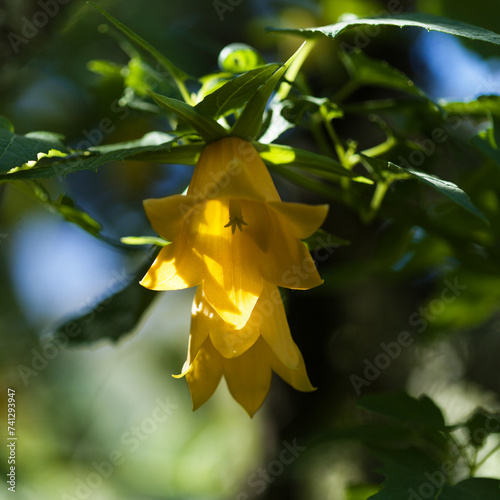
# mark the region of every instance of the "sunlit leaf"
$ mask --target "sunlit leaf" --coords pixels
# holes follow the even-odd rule
[[[397,15],[380,17],[360,18],[353,17],[331,25],[311,28],[289,29],[271,29],[271,31],[277,31],[297,35],[308,38],[310,37],[325,36],[333,39],[343,32],[359,26],[384,26],[411,27],[419,27],[431,31],[437,31],[471,39],[492,43],[500,45],[500,35],[484,28],[472,25],[464,22],[420,12],[405,12]]]

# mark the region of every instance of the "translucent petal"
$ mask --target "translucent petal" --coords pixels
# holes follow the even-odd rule
[[[323,223],[327,215],[329,209],[329,205],[321,205],[313,206],[299,203],[277,202],[270,202],[266,204],[274,211],[275,211],[282,220],[282,224],[287,226],[288,230],[298,239],[304,239],[315,233]]]
[[[206,268],[204,277],[203,288],[207,300],[225,322],[230,324],[233,328],[240,329],[245,325],[262,291],[263,281],[257,261],[259,254],[255,244],[248,235],[246,226],[241,230],[237,230],[233,233],[231,227],[225,227],[229,219],[229,200],[211,200],[206,203],[204,211],[193,216],[193,224],[199,229],[194,237],[193,247],[205,264]]]
[[[187,288],[198,285],[202,281],[203,275],[203,271],[202,263],[180,237],[179,240],[164,247],[162,249],[146,274],[143,278],[140,283],[144,287],[155,290],[175,290]]]
[[[280,198],[266,166],[253,145],[249,142],[237,137],[226,137],[207,145],[203,150],[197,163],[187,194],[199,195],[203,196],[205,200],[226,197],[279,201]]]
[[[253,346],[240,356],[236,358],[223,360],[223,367],[224,373],[229,390],[236,401],[241,404],[248,414],[252,417],[262,404],[269,390],[272,376],[270,354],[270,349],[261,337]]]
[[[283,287],[297,289],[309,289],[319,285],[323,282],[318,273],[315,264],[306,247],[293,233],[296,228],[290,227],[286,218],[264,203],[248,201],[241,202],[243,213],[248,214],[244,217],[248,225],[245,231],[258,247],[261,253],[259,260],[262,275],[265,280],[273,284]]]
[[[191,366],[191,369],[186,374],[186,379],[190,390],[193,406],[193,410],[195,410],[205,403],[212,395],[216,389],[219,383],[223,373],[222,358],[212,345],[209,338],[207,338],[198,352]]]
[[[213,309],[206,300],[204,296],[202,287],[200,285],[197,289],[193,303],[191,314],[191,320],[188,361],[195,358],[199,350],[205,341],[214,325],[214,313]]]
[[[169,241],[174,241],[178,236],[184,223],[184,217],[188,215],[195,205],[197,200],[195,196],[175,195],[157,199],[148,199],[143,202],[144,208],[154,230],[161,236]]]
[[[296,369],[292,369],[286,366],[279,360],[277,356],[272,356],[272,370],[276,373],[286,382],[299,391],[308,392],[316,390],[316,389],[310,382],[306,370],[304,361],[302,355],[299,350],[298,354],[299,356],[299,362]]]
[[[263,338],[282,364],[288,368],[295,369],[298,367],[300,359],[300,352],[292,338],[288,324],[280,293],[277,287],[266,283],[260,299],[247,325],[249,327],[253,326],[257,327],[260,321],[260,331]]]

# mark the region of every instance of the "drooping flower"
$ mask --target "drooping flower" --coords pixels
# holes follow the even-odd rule
[[[213,394],[223,375],[234,399],[241,404],[251,417],[262,404],[270,388],[272,372],[276,373],[294,388],[301,391],[315,391],[308,378],[303,358],[297,346],[292,340],[280,294],[276,286],[266,283],[249,320],[243,328],[238,330],[229,327],[215,311],[205,297],[202,286],[198,288],[193,305],[188,357],[180,377],[185,375],[190,389],[194,410],[206,402]]]
[[[314,233],[322,224],[328,209],[327,205],[315,206],[282,202],[266,167],[252,144],[237,137],[227,137],[207,145],[200,156],[186,195],[175,195],[159,199],[149,199],[144,202],[145,209],[154,229],[163,237],[173,242],[163,248],[141,283],[145,287],[156,290],[174,290],[202,285],[205,300],[231,329],[241,330],[246,324],[267,283],[292,289],[308,289],[323,283],[304,243],[300,241]]]

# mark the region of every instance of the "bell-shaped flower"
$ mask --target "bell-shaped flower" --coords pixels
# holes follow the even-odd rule
[[[236,330],[229,327],[215,311],[206,298],[202,287],[198,288],[193,305],[188,357],[183,369],[183,373],[177,377],[186,376],[195,410],[207,401],[213,394],[223,375],[234,399],[241,404],[251,417],[262,404],[269,390],[273,371],[296,389],[302,391],[315,391],[308,378],[303,358],[297,346],[292,339],[279,290],[276,286],[266,283],[249,319],[242,329]]]
[[[207,145],[201,153],[186,195],[175,195],[164,198],[145,200],[144,207],[153,227],[162,237],[173,242],[162,249],[141,283],[145,287],[156,290],[173,290],[202,285],[206,300],[223,320],[233,329],[241,330],[247,322],[266,283],[294,289],[308,289],[323,283],[304,243],[300,241],[314,233],[321,225],[328,211],[328,205],[315,206],[281,201],[268,170],[252,144],[237,137],[227,137]]]

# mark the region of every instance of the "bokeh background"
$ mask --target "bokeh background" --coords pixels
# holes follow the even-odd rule
[[[400,389],[433,397],[450,422],[464,417],[479,405],[495,411],[499,406],[500,380],[498,376],[500,277],[465,264],[441,238],[423,238],[419,231],[382,215],[367,225],[345,206],[333,204],[325,228],[352,243],[338,248],[318,264],[325,284],[308,292],[285,292],[290,329],[304,356],[316,392],[302,395],[275,378],[264,406],[252,419],[232,400],[223,381],[212,399],[193,414],[187,384],[170,376],[180,372],[186,353],[193,290],[160,293],[133,332],[114,343],[104,341],[46,352],[40,342],[65,319],[95,306],[127,277],[134,260],[129,253],[103,243],[44,208],[14,186],[0,185],[0,386],[16,388],[18,449],[18,497],[26,500],[81,499],[281,499],[338,500],[366,498],[377,490],[352,486],[379,482],[382,478],[372,470],[377,465],[358,443],[322,441],[323,432],[357,418],[354,408],[358,396],[351,375],[363,375],[366,359],[373,360],[380,351],[380,343],[394,341],[400,332],[408,331],[414,341],[373,381],[359,389],[363,393]],[[101,15],[85,2],[2,0],[0,4],[0,113],[13,122],[17,133],[46,130],[61,134],[71,146],[99,134],[98,122],[109,117],[113,131],[103,134],[102,143],[132,140],[166,125],[133,109],[126,113],[111,106],[123,90],[89,70],[88,61],[104,59],[126,64],[129,57]],[[268,62],[284,62],[299,45],[299,39],[265,32],[265,26],[291,28],[327,25],[346,14],[369,15],[387,12],[389,2],[371,0],[213,1],[101,0],[97,3],[146,39],[195,78],[217,70],[218,53],[229,43],[244,42],[256,48]],[[415,29],[385,29],[366,46],[366,54],[386,60],[409,76],[431,99],[466,100],[500,91],[500,62],[498,46],[465,42],[452,36]],[[50,181],[47,186],[52,193],[69,195],[103,225],[106,236],[117,241],[121,236],[153,234],[140,204],[143,199],[182,192],[189,181],[193,167],[124,162]],[[404,8],[448,16],[500,32],[500,4],[495,1],[410,0],[400,3]],[[318,44],[303,70],[316,95],[332,96],[347,77],[331,41]],[[442,292],[446,278],[468,287],[423,327],[408,319]],[[351,117],[340,124],[340,133],[370,147],[380,138],[374,127]],[[475,167],[479,160],[456,142],[443,145],[444,169]],[[283,199],[319,203],[322,199],[276,177]],[[26,35],[26,26],[43,4],[55,10],[47,23]],[[308,136],[295,131],[282,140],[300,147],[310,145]],[[499,478],[499,454],[484,465],[483,474]],[[352,99],[380,98],[384,91],[370,87],[355,94]],[[2,427],[6,427],[6,395],[0,401]],[[24,34],[24,41],[13,47],[11,33]]]

